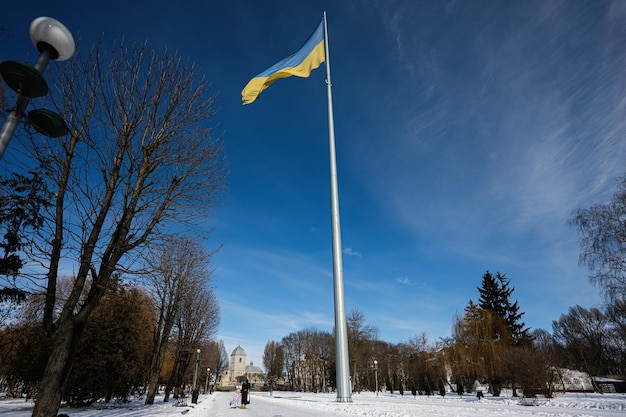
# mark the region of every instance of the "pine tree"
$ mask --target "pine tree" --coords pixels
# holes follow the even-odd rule
[[[39,230],[43,224],[45,209],[51,206],[47,200],[51,194],[47,189],[39,170],[30,170],[28,176],[14,173],[11,178],[0,180],[0,275],[4,275],[11,285],[0,288],[0,302],[9,302],[20,303],[26,301],[26,290],[17,287],[16,279],[25,262],[24,254],[33,243],[30,237],[34,231]]]
[[[503,319],[510,332],[512,340],[512,344],[519,345],[529,343],[531,339],[525,324],[521,319],[524,313],[520,312],[520,308],[517,300],[511,304],[511,298],[515,288],[510,286],[510,279],[506,278],[505,274],[498,272],[495,277],[487,270],[482,279],[482,286],[478,288],[480,296],[478,306],[483,309],[494,313]]]
[[[488,271],[482,276],[482,286],[477,288],[480,294],[479,301],[479,307],[485,310],[493,312],[502,317],[504,312],[502,308],[502,294],[500,286],[495,277]]]

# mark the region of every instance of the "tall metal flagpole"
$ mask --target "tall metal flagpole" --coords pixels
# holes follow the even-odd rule
[[[351,393],[347,336],[347,327],[344,300],[341,235],[338,196],[337,175],[335,145],[334,126],[332,100],[332,87],[331,83],[326,10],[323,14],[324,26],[324,37],[327,93],[328,101],[329,139],[330,174],[331,205],[332,238],[333,260],[335,323],[336,357],[337,402],[352,402]]]

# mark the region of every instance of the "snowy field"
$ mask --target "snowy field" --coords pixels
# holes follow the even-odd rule
[[[530,416],[553,417],[626,417],[626,396],[622,394],[562,394],[551,400],[542,399],[540,405],[520,405],[518,399],[507,397],[493,398],[488,395],[479,401],[473,396],[467,395],[461,398],[454,394],[428,397],[422,396],[379,394],[378,398],[372,393],[353,394],[353,403],[337,403],[335,394],[318,394],[283,392],[275,392],[272,397],[267,393],[252,393],[251,402],[245,410],[229,408],[229,404],[232,394],[224,392],[217,392],[212,395],[200,395],[198,404],[189,404],[185,407],[161,402],[159,396],[153,406],[144,406],[140,400],[123,405],[95,408],[73,409],[64,408],[59,411],[73,417],[142,417],[165,416],[206,417],[313,417],[336,416],[381,417],[503,417],[526,417]],[[22,399],[0,399],[0,417],[30,417],[33,406],[32,402],[26,402]]]

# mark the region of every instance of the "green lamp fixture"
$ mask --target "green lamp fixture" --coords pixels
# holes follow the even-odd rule
[[[71,32],[61,23],[51,17],[39,17],[30,24],[30,37],[40,54],[34,66],[19,61],[7,61],[0,63],[0,73],[8,87],[18,94],[15,104],[0,131],[0,160],[22,116],[26,115],[29,122],[37,132],[49,137],[60,137],[69,133],[69,129],[61,116],[52,111],[44,109],[36,109],[26,113],[26,108],[32,98],[40,97],[46,95],[49,90],[48,86],[42,74],[47,66],[50,59],[60,61],[67,60],[73,56],[75,49],[75,43]]]

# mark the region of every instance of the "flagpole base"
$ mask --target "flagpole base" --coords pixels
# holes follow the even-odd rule
[[[336,400],[336,402],[347,403],[352,403],[352,398],[350,397],[340,397],[338,396]]]

